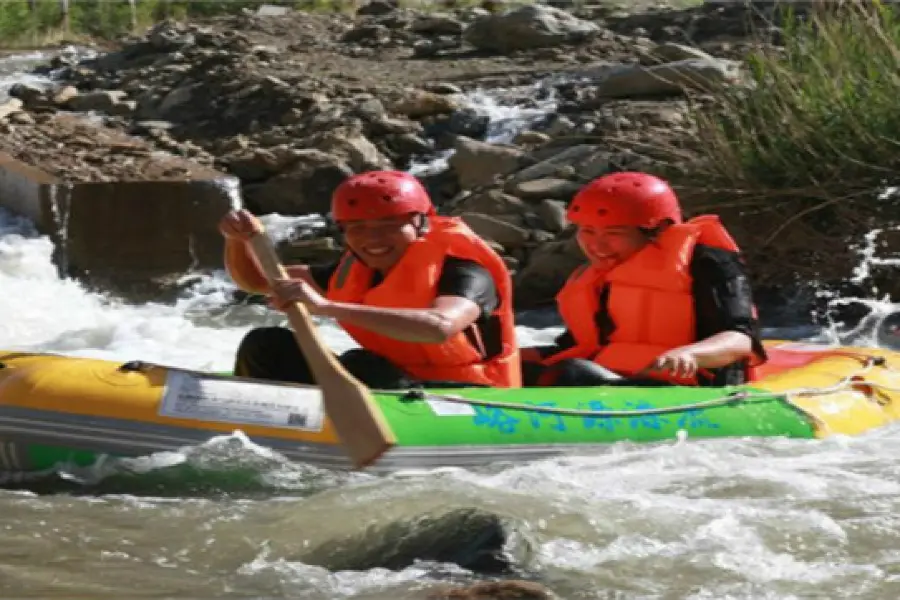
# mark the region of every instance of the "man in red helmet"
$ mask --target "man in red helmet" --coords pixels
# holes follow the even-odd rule
[[[283,308],[295,301],[303,302],[312,314],[332,318],[362,347],[344,353],[339,360],[357,378],[372,388],[400,388],[431,382],[507,387],[521,387],[521,365],[515,335],[511,277],[501,257],[459,219],[438,216],[425,189],[413,175],[397,171],[373,171],[352,176],[338,186],[332,196],[332,216],[343,232],[347,250],[338,263],[325,269],[312,269],[302,265],[288,266],[289,279],[280,280],[270,289],[246,242],[261,227],[255,217],[247,211],[236,211],[225,216],[219,228],[226,237],[226,267],[236,283],[244,290],[270,295],[275,306]],[[289,330],[278,327],[252,329],[243,339],[237,352],[235,374],[243,376],[314,384],[309,369]]]
[[[753,379],[753,368],[767,359],[761,343],[751,290],[740,251],[717,217],[707,214],[683,223],[680,203],[667,182],[646,173],[624,172],[602,176],[581,189],[569,206],[567,216],[577,227],[577,241],[590,263],[574,272],[557,296],[557,305],[567,328],[552,347],[522,349],[526,385],[584,386],[608,384],[616,380],[623,384],[733,385]]]

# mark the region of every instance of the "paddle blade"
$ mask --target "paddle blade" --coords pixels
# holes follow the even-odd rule
[[[396,439],[374,400],[369,389],[346,371],[320,337],[305,306],[296,302],[286,312],[296,341],[308,364],[317,384],[322,390],[324,409],[351,460],[357,468],[363,468],[370,465],[396,444]],[[273,280],[288,276],[268,236],[263,232],[250,239],[250,246],[270,285]]]

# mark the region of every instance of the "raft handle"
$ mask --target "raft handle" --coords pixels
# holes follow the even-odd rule
[[[125,362],[116,369],[120,372],[143,372],[147,370],[151,365],[151,364],[143,361],[137,360]]]

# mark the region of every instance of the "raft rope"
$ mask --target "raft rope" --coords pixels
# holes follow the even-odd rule
[[[456,396],[430,393],[423,390],[374,390],[379,394],[398,396],[401,402],[410,402],[432,400],[506,410],[565,416],[601,418],[624,418],[678,413],[732,405],[784,400],[805,414],[809,413],[791,402],[791,397],[811,397],[835,393],[848,389],[861,389],[869,398],[874,390],[900,394],[900,387],[864,380],[863,376],[877,366],[900,375],[900,370],[893,368],[884,357],[840,352],[836,353],[859,361],[863,364],[859,370],[843,378],[831,386],[820,388],[803,387],[776,392],[759,392],[739,391],[720,397],[675,406],[640,409],[615,410],[572,409],[490,400],[473,399]],[[165,366],[143,361],[131,361],[121,364],[118,370],[124,372],[135,371],[142,372],[154,367],[183,372],[207,379],[235,380],[233,376],[219,375],[176,367]],[[309,387],[287,382],[272,382],[265,384],[286,387]]]
[[[822,388],[798,388],[776,392],[735,392],[729,395],[675,406],[640,409],[618,410],[590,410],[532,405],[499,401],[474,399],[438,394],[433,394],[419,390],[392,392],[401,395],[401,400],[409,401],[426,400],[436,400],[483,407],[564,416],[603,418],[634,417],[679,413],[716,407],[788,399],[792,396],[810,397],[835,393],[847,389],[864,388],[886,392],[900,393],[900,387],[859,379],[876,366],[887,367],[885,357],[863,356],[855,355],[854,358],[863,359],[863,367],[850,375],[846,376],[831,386]]]

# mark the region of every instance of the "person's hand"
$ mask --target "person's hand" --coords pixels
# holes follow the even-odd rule
[[[656,357],[645,369],[645,371],[667,372],[677,376],[687,378],[695,376],[698,373],[699,367],[696,357],[687,347],[678,347],[663,353]]]
[[[264,232],[264,228],[260,220],[250,212],[244,209],[232,211],[225,215],[219,222],[219,230],[221,234],[227,238],[237,240],[246,241],[250,240],[253,236]]]
[[[273,281],[270,303],[274,308],[284,311],[297,301],[304,304],[311,314],[317,314],[328,305],[328,301],[311,285],[302,279],[277,279]]]

